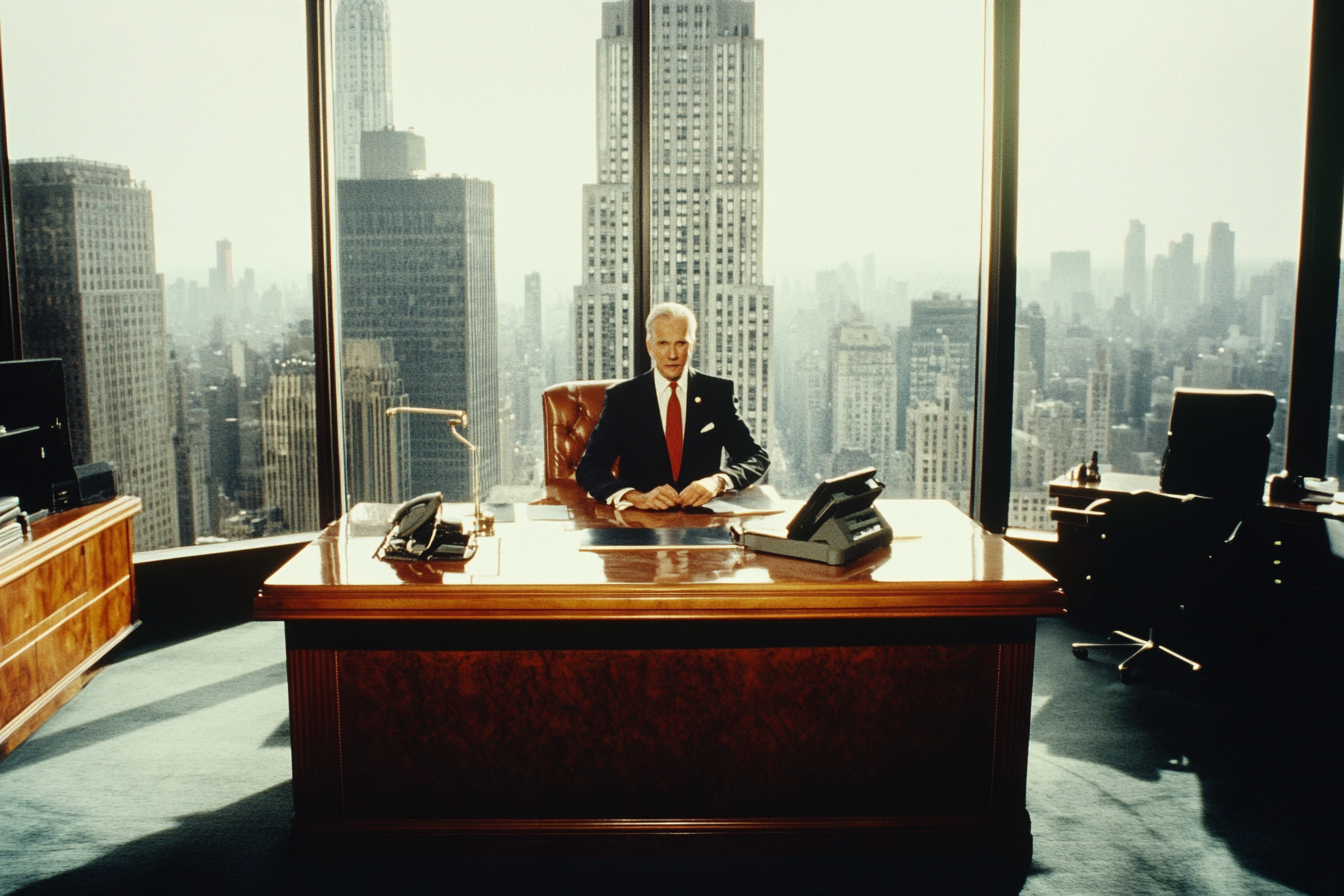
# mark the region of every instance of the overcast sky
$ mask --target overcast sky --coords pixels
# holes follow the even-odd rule
[[[1019,248],[1024,268],[1043,267],[1054,249],[1091,249],[1094,268],[1118,267],[1130,218],[1146,222],[1149,257],[1190,231],[1202,261],[1212,221],[1231,222],[1239,260],[1297,257],[1310,13],[1309,0],[1095,2],[1024,0]],[[255,268],[259,285],[300,280],[309,268],[308,186],[303,6],[299,0],[0,0],[9,149],[13,159],[64,155],[122,164],[153,190],[158,266],[167,276],[207,281],[216,239],[232,239],[235,269]],[[984,19],[979,0],[757,0],[757,29],[766,57],[765,272],[767,282],[811,281],[816,271],[876,254],[879,277],[912,278],[920,269],[975,268],[979,236]],[[520,304],[524,274],[539,269],[547,301],[569,296],[578,278],[581,185],[594,179],[594,47],[601,28],[598,0],[391,0],[394,122],[426,137],[430,170],[486,178],[495,184],[499,300]]]

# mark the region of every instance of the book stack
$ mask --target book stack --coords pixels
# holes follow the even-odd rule
[[[19,498],[12,496],[0,497],[0,553],[23,541],[26,529],[24,523],[25,519],[19,504]]]

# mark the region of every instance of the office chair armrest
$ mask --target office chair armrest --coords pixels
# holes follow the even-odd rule
[[[1069,525],[1082,526],[1090,526],[1099,524],[1106,516],[1105,507],[1110,503],[1110,499],[1104,498],[1093,502],[1085,509],[1079,509],[1059,507],[1053,507],[1049,509],[1049,514],[1052,521]]]

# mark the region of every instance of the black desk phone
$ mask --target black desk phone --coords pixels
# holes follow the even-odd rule
[[[390,518],[391,527],[374,556],[386,560],[467,560],[474,554],[476,546],[473,536],[460,519],[440,518],[443,501],[442,492],[431,492],[414,498],[401,505]]]

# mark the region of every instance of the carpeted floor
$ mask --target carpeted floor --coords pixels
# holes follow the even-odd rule
[[[1339,834],[1337,777],[1327,745],[1298,736],[1309,727],[1293,704],[1258,689],[1253,708],[1205,694],[1193,678],[1156,670],[1125,686],[1102,660],[1079,662],[1068,649],[1078,633],[1064,620],[1039,622],[1028,791],[1035,843],[1033,868],[1025,880],[988,881],[963,862],[801,856],[781,858],[592,860],[588,859],[477,860],[353,858],[335,861],[293,860],[286,855],[291,800],[283,632],[279,623],[251,623],[184,640],[128,650],[0,767],[0,893],[290,893],[402,892],[827,893],[883,892],[1069,894],[1259,894],[1344,892],[1337,842]]]

